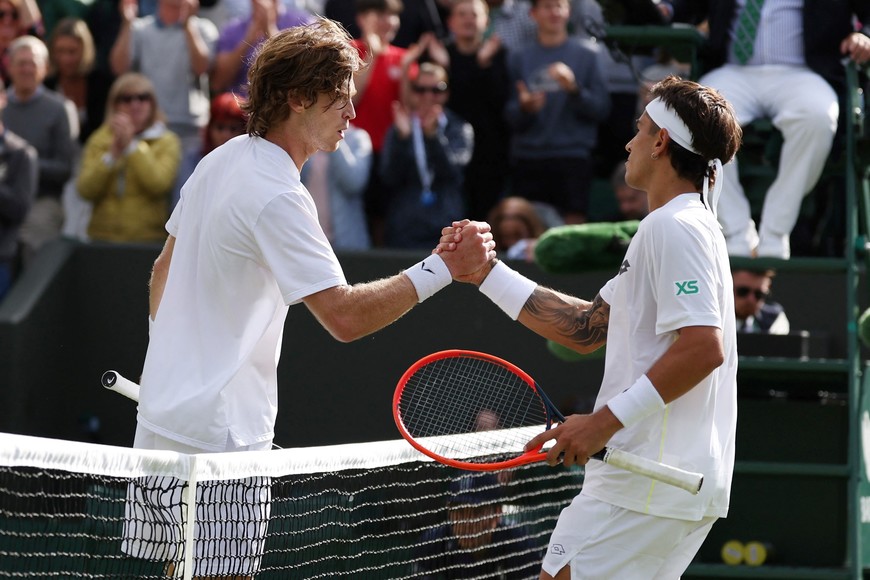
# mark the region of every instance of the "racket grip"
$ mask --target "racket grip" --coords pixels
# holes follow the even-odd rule
[[[695,495],[699,493],[703,483],[703,474],[691,472],[675,467],[664,464],[617,449],[606,448],[593,456],[613,466],[638,474],[646,476],[656,480],[685,490]]]
[[[104,387],[127,397],[137,402],[139,401],[139,385],[127,379],[116,371],[112,370],[105,371],[101,378],[101,383]]]

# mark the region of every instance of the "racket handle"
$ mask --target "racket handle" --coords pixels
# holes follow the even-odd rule
[[[664,464],[617,449],[605,448],[592,457],[614,466],[637,474],[646,476],[656,480],[685,490],[695,495],[699,493],[703,483],[703,474],[691,472]]]
[[[123,395],[137,402],[139,399],[139,385],[125,378],[119,372],[112,370],[105,371],[101,378],[101,383],[105,388]]]

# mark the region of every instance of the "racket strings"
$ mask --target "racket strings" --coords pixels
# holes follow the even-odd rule
[[[444,457],[490,455],[494,452],[516,456],[524,453],[524,447],[530,438],[544,429],[548,418],[545,405],[538,394],[526,380],[508,368],[489,360],[471,357],[451,357],[433,361],[421,367],[408,379],[402,392],[398,406],[402,422],[409,434],[431,451]]]

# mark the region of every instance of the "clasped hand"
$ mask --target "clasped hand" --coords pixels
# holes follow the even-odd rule
[[[472,283],[479,285],[490,271],[488,265],[496,259],[495,244],[488,223],[464,219],[442,229],[442,234],[438,244],[432,253],[439,254],[447,266],[454,280]]]

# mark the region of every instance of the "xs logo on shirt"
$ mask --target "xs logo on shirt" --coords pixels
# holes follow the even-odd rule
[[[696,294],[699,292],[698,284],[698,280],[687,280],[689,281],[675,282],[676,288],[676,295],[679,296],[685,294],[687,295]]]

